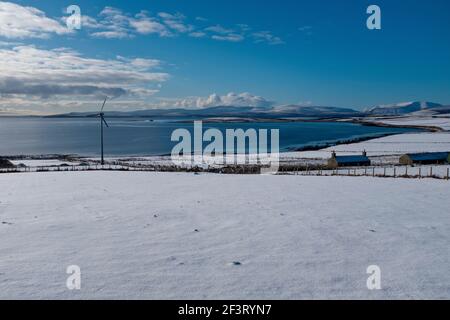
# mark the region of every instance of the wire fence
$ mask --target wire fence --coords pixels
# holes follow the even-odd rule
[[[434,165],[412,166],[382,166],[360,167],[329,169],[320,166],[310,167],[300,167],[281,165],[277,175],[321,176],[379,177],[394,178],[408,178],[412,179],[431,178],[437,179],[450,180],[450,165]],[[56,166],[15,167],[9,168],[0,168],[0,174],[5,173],[55,172],[105,171],[124,171],[147,172],[205,172],[229,174],[256,174],[260,173],[261,166],[231,166],[220,168],[200,168],[196,167],[188,168],[183,168],[171,165],[129,165],[124,163],[122,164],[110,164],[102,165],[98,164],[88,165]]]
[[[450,180],[450,165],[443,165],[427,166],[380,166],[347,168],[327,169],[321,169],[286,171],[281,170],[278,174],[284,174],[308,176],[333,176],[372,177],[401,178],[417,179],[426,178],[432,178],[437,179]]]
[[[46,166],[24,167],[0,168],[0,173],[18,173],[41,172],[64,172],[87,171],[98,171],[102,170],[107,171],[155,171],[155,169],[147,167],[138,167],[119,165],[88,165],[84,166],[76,165],[71,166]]]

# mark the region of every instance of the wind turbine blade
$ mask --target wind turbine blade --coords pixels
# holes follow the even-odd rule
[[[109,126],[104,117],[102,116],[101,115],[102,120],[106,126],[107,127],[109,128]]]
[[[103,110],[107,100],[107,96],[104,101],[100,112],[103,112]]]

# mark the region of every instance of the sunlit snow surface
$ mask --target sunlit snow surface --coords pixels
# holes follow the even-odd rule
[[[450,298],[450,253],[449,182],[441,180],[282,176],[125,172],[61,172],[51,173],[0,174],[0,298],[49,298],[68,299],[91,298],[213,299],[350,298],[373,299],[396,298]],[[80,265],[82,275],[82,287],[79,292],[66,289],[66,268],[70,265]],[[378,265],[381,269],[382,291],[369,291],[366,286],[368,265]]]

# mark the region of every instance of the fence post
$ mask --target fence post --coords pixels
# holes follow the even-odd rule
[[[396,176],[396,167],[394,165],[394,179]]]
[[[386,167],[384,167],[384,171],[383,176],[386,177]]]
[[[408,177],[408,166],[406,166],[405,173],[405,177]]]
[[[434,176],[433,175],[433,167],[430,167],[430,177]]]
[[[372,170],[372,176],[375,177],[375,167],[373,167]]]
[[[450,176],[450,168],[447,168],[447,172],[446,179],[449,180]]]
[[[422,176],[421,172],[422,170],[421,169],[423,168],[419,167],[419,178],[420,180]]]

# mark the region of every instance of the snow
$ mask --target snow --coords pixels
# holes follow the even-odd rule
[[[307,298],[408,299],[450,299],[450,232],[448,181],[429,179],[382,179],[363,177],[310,177],[296,176],[187,174],[183,173],[109,172],[79,172],[0,174],[0,298],[37,299],[51,298],[64,299],[110,298],[193,299],[299,299]],[[81,291],[71,291],[66,288],[66,268],[71,265],[81,266]],[[369,291],[366,286],[368,265],[380,265],[382,290]]]
[[[301,175],[336,176],[368,176],[385,177],[430,178],[430,177],[444,179],[449,179],[450,175],[450,165],[429,165],[409,166],[387,165],[385,158],[382,166],[361,167],[351,168],[340,168],[336,170],[313,170],[284,173],[283,174]],[[371,162],[375,165],[376,160]],[[398,165],[398,158],[397,162],[393,161]]]
[[[379,122],[392,125],[421,126],[438,127],[446,131],[450,131],[450,118],[441,116],[442,117],[428,117],[410,116],[403,117],[388,119],[378,119],[373,122]]]
[[[369,156],[392,155],[401,155],[407,153],[430,152],[450,152],[450,132],[434,133],[430,133],[410,133],[390,136],[357,143],[348,144],[344,144],[315,151],[310,151],[286,154],[285,157],[292,157],[294,156],[308,158],[329,158],[333,149],[339,154],[361,154],[365,149]]]
[[[64,161],[53,159],[41,159],[37,160],[31,159],[33,160],[11,160],[11,162],[15,165],[23,164],[28,167],[45,167],[56,166],[67,165],[71,166],[81,164],[78,162],[72,162]]]
[[[376,107],[368,109],[367,111],[372,114],[384,115],[388,115],[405,114],[409,115],[416,112],[420,112],[424,111],[429,112],[433,112],[440,109],[445,107],[440,104],[430,102],[422,101],[415,101],[411,102],[401,103],[396,104],[376,106]]]

